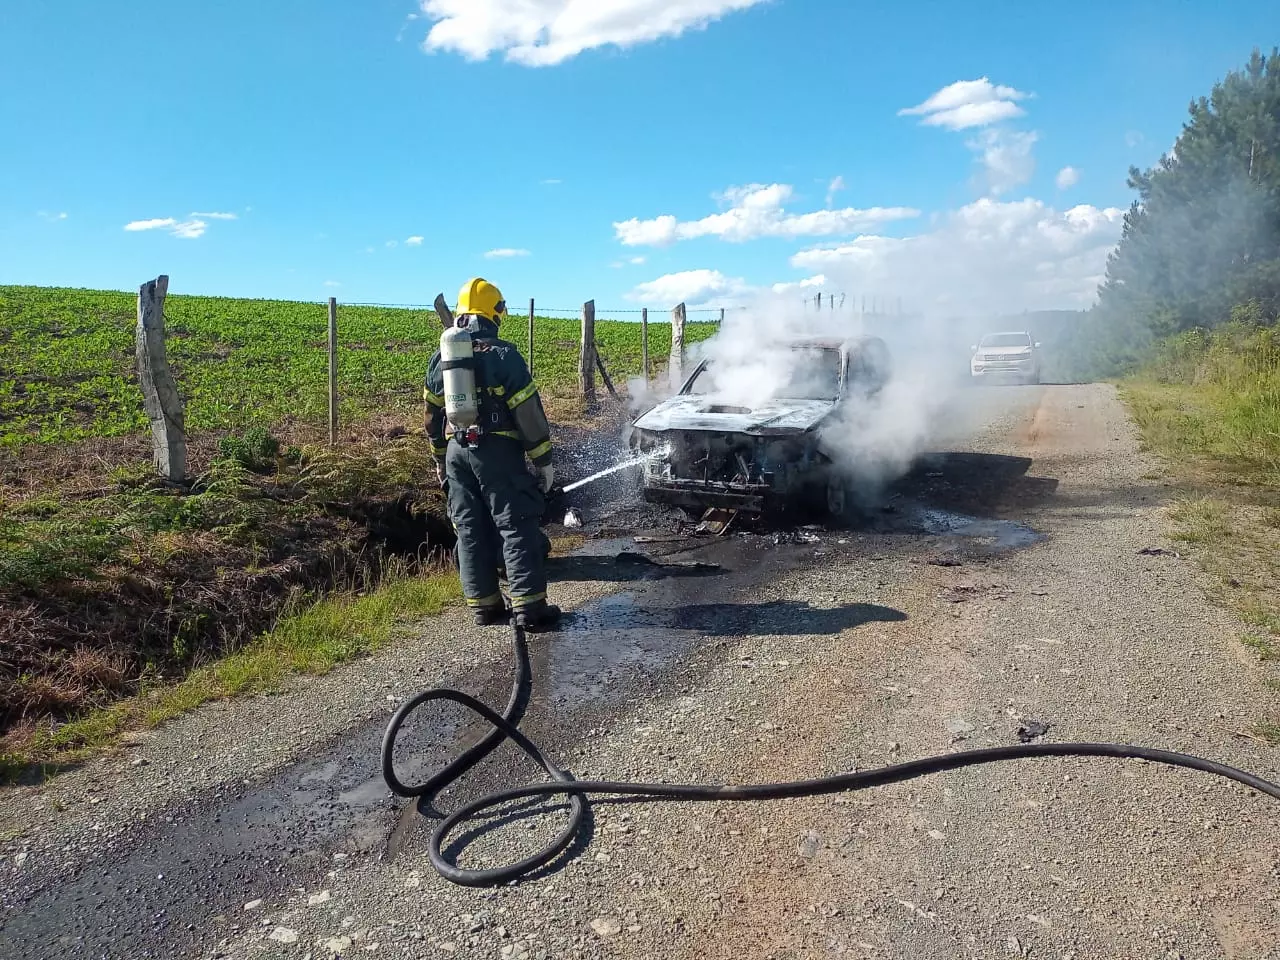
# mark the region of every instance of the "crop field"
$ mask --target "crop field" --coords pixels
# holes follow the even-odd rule
[[[148,428],[134,371],[135,294],[28,287],[0,287],[0,452],[14,453],[33,444],[70,444],[91,438],[143,435]],[[322,304],[169,295],[165,303],[169,357],[187,405],[187,429],[191,435],[294,424],[323,424],[327,417],[326,307]],[[339,306],[339,409],[344,423],[355,423],[373,413],[419,407],[422,381],[441,328],[434,312],[406,309]],[[576,388],[579,320],[536,318],[534,373],[547,394],[566,393]],[[598,351],[616,385],[641,373],[641,332],[639,322],[597,321]],[[670,348],[670,324],[652,323],[649,331],[651,363],[659,370]],[[502,334],[527,354],[527,318],[512,317]],[[689,323],[686,329],[687,343],[706,338],[716,331],[713,323]]]

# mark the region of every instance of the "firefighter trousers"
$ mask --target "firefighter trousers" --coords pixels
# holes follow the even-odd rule
[[[498,576],[499,568],[505,567],[513,610],[546,600],[546,538],[539,525],[545,508],[545,499],[533,475],[526,469],[524,452],[518,442],[504,437],[486,436],[472,449],[450,439],[446,456],[448,509],[458,538],[457,551],[461,584],[469,608],[499,606],[503,603]]]

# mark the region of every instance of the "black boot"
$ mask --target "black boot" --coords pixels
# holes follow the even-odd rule
[[[508,623],[511,612],[504,606],[495,605],[476,608],[473,610],[476,626],[491,626]]]
[[[544,600],[516,610],[515,617],[516,625],[525,631],[531,633],[539,633],[553,631],[558,628],[562,616],[562,612],[559,607],[549,604]]]

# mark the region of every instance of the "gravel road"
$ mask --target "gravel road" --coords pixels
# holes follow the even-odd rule
[[[43,786],[0,795],[0,957],[455,958],[663,957],[1280,958],[1280,845],[1273,802],[1233,783],[1132,761],[1042,760],[964,770],[860,794],[768,804],[596,804],[589,843],[555,873],[490,892],[443,883],[425,861],[426,821],[388,796],[377,771],[377,746],[389,712],[416,690],[443,682],[503,703],[510,677],[505,632],[473,629],[452,613],[424,623],[414,641],[277,695],[207,707]],[[1164,487],[1111,388],[1093,385],[974,390],[971,416],[987,426],[954,452],[927,459],[873,525],[852,531],[747,532],[700,546],[654,545],[720,570],[615,563],[627,541],[602,541],[558,567],[557,598],[577,611],[562,634],[532,641],[536,691],[523,728],[576,777],[715,782],[792,779],[872,767],[956,749],[1018,742],[1019,726],[1047,724],[1042,741],[1108,740],[1185,750],[1280,780],[1280,753],[1246,734],[1276,703],[1237,641],[1241,626],[1205,601],[1190,560],[1139,551],[1162,545]],[[460,716],[425,716],[405,738],[431,766],[477,730]],[[558,813],[483,838],[466,862],[514,856],[550,833]],[[533,775],[504,749],[449,801]]]

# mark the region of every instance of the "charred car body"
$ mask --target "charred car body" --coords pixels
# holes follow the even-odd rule
[[[649,410],[632,424],[627,442],[637,454],[653,454],[644,466],[643,489],[646,500],[697,510],[724,508],[754,513],[799,506],[818,507],[842,516],[846,508],[846,484],[823,442],[823,430],[835,426],[853,404],[867,402],[877,394],[890,377],[891,363],[886,343],[876,336],[847,338],[811,337],[787,339],[767,347],[761,355],[777,359],[772,369],[782,371],[781,382],[768,385],[757,402],[746,404],[729,401],[719,384],[729,377],[742,375],[729,360],[703,359],[686,379],[678,393]],[[740,387],[730,393],[741,398],[744,392]]]

